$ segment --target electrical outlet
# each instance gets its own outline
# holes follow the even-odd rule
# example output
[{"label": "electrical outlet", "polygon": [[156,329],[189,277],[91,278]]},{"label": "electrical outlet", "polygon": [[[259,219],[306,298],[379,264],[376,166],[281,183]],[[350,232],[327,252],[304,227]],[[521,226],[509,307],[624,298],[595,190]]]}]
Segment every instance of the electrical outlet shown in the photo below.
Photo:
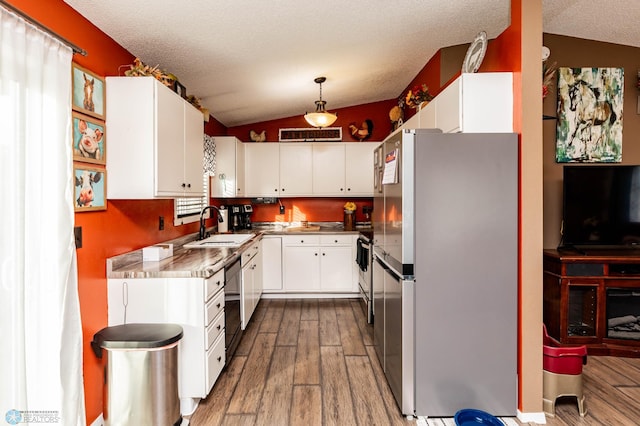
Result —
[{"label": "electrical outlet", "polygon": [[78,226],[74,227],[74,233],[75,243],[76,249],[82,248],[82,228]]},{"label": "electrical outlet", "polygon": [[165,223],[164,218],[163,216],[159,216],[159,230],[164,230]]}]

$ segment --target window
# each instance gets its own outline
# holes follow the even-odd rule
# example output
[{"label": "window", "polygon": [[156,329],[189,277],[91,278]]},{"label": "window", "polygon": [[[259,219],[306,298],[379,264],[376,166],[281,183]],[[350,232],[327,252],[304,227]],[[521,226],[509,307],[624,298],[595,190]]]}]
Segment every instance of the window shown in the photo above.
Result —
[{"label": "window", "polygon": [[[174,226],[177,226],[198,221],[200,213],[205,206],[209,205],[209,176],[214,176],[215,164],[215,147],[214,138],[205,134],[203,142],[203,193],[202,197],[178,198],[174,199]],[[211,213],[209,209],[203,217],[209,218]]]},{"label": "window", "polygon": [[[203,174],[203,197],[194,197],[178,198],[174,199],[174,226],[177,226],[198,221],[202,209],[208,205],[208,194],[209,178],[208,174]],[[205,218],[210,218],[210,209],[205,214]]]}]

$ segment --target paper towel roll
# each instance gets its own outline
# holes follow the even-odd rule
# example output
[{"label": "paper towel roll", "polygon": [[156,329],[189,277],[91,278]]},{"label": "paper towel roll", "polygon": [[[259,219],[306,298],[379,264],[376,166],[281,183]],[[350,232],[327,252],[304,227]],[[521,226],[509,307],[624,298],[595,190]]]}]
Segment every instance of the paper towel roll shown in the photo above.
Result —
[{"label": "paper towel roll", "polygon": [[218,233],[223,233],[228,232],[228,210],[226,209],[222,209],[221,207],[220,212],[220,213],[223,219],[223,222],[219,222],[218,225]]}]

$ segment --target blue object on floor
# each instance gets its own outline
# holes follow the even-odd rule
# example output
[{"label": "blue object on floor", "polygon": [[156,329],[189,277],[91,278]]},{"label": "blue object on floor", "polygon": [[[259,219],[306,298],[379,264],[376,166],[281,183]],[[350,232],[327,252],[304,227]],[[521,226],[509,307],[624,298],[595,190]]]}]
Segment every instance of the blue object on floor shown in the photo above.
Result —
[{"label": "blue object on floor", "polygon": [[474,409],[462,409],[457,412],[454,417],[455,422],[456,426],[476,426],[480,425],[497,426],[505,426],[504,423],[494,416],[490,414],[480,410]]}]

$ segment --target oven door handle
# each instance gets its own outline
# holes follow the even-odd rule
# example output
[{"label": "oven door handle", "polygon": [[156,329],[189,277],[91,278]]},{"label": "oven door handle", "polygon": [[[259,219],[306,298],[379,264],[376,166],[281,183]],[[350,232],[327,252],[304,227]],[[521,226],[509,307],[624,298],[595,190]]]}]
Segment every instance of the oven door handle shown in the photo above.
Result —
[{"label": "oven door handle", "polygon": [[358,238],[358,244],[362,247],[368,250],[370,250],[370,243],[366,242],[364,239],[360,238]]}]

